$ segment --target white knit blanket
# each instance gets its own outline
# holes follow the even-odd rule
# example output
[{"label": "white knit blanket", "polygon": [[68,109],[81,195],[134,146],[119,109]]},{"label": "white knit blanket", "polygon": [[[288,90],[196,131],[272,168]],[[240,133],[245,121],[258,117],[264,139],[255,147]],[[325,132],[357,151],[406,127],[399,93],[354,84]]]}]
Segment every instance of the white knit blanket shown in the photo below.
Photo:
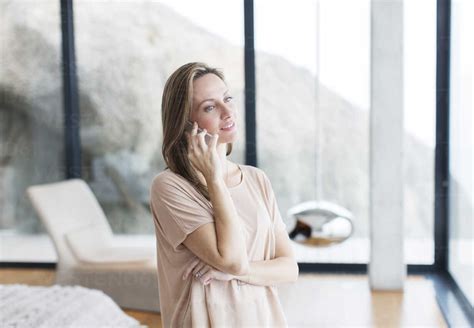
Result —
[{"label": "white knit blanket", "polygon": [[116,327],[140,327],[139,322],[124,313],[116,303],[107,295],[101,291],[77,286],[65,286],[55,285],[48,287],[31,286],[20,284],[0,285],[0,327],[40,328],[73,327],[77,328]]}]

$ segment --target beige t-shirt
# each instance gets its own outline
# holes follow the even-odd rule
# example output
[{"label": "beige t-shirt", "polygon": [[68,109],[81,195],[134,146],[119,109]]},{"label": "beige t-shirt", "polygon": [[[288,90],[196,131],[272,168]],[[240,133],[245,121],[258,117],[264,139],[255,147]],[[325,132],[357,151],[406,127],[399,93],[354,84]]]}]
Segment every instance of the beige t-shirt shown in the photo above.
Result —
[{"label": "beige t-shirt", "polygon": [[[158,279],[162,322],[164,327],[286,327],[287,323],[279,299],[276,287],[246,284],[237,280],[226,281],[212,280],[206,287],[192,274],[185,280],[181,279],[185,270],[196,257],[182,242],[192,232],[202,225],[214,221],[212,204],[196,190],[192,186],[185,178],[167,169],[154,177],[150,191],[150,205],[154,220],[157,245]],[[238,215],[245,227],[248,257],[250,261],[269,260],[275,258],[275,229],[287,229],[282,220],[269,179],[261,169],[246,165],[238,165],[243,175],[239,185],[228,188],[235,205]]]}]

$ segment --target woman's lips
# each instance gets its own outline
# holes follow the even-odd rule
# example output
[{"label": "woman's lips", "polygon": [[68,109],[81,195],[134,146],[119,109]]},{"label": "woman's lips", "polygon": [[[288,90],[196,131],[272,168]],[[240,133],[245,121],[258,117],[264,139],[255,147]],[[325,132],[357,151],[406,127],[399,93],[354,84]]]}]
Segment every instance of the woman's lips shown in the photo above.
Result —
[{"label": "woman's lips", "polygon": [[233,130],[235,126],[235,122],[233,122],[231,126],[227,128],[221,128],[221,130],[225,131],[229,131]]}]

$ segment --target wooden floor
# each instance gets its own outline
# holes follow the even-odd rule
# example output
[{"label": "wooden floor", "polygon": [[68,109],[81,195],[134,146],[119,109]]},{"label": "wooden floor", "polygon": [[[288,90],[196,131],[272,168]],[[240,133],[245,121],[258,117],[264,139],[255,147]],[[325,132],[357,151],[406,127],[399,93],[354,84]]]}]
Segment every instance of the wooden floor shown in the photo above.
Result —
[{"label": "wooden floor", "polygon": [[[386,292],[370,291],[366,275],[346,275],[300,274],[297,284],[287,284],[279,286],[280,299],[285,310],[290,327],[447,327],[437,304],[433,287],[430,281],[421,276],[408,276],[405,285],[404,292]],[[48,286],[54,284],[55,272],[51,269],[18,269],[0,268],[0,284],[23,284]],[[160,314],[155,313],[123,309],[126,313],[148,327],[162,327]]]}]

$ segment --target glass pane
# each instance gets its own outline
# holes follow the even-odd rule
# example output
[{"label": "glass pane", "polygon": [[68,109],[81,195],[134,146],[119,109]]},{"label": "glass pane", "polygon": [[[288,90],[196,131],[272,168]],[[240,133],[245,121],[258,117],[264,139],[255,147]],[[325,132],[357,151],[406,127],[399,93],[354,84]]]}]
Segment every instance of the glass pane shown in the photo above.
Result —
[{"label": "glass pane", "polygon": [[[320,247],[312,247],[295,243],[297,261],[305,262],[367,263],[369,255],[368,227],[368,155],[370,27],[370,0],[330,1],[271,1],[255,0],[255,45],[256,49],[258,165],[266,172],[272,182],[281,212],[289,231],[295,229],[296,217],[289,215],[288,211],[293,211],[296,205],[311,201],[317,201],[313,205],[313,232],[322,236],[316,242]],[[354,233],[347,241],[329,246],[325,245],[322,213],[326,209],[333,215],[343,208],[353,217]],[[348,228],[344,220],[332,227],[336,233]],[[285,18],[282,25],[281,17]]]},{"label": "glass pane", "polygon": [[449,191],[450,195],[449,210],[449,270],[452,275],[472,305],[474,305],[474,244],[473,240],[474,230],[473,224],[474,196],[473,188],[474,176],[474,157],[473,153],[474,143],[473,127],[474,123],[473,106],[473,67],[474,49],[472,40],[474,40],[474,25],[472,19],[472,13],[474,13],[474,5],[472,1],[454,0],[452,4],[451,19],[451,56],[450,107],[450,162]]},{"label": "glass pane", "polygon": [[[218,1],[190,1],[131,2],[75,2],[76,38],[78,73],[80,84],[81,133],[84,177],[93,190],[104,210],[114,232],[125,234],[153,234],[154,230],[149,209],[149,189],[152,178],[166,167],[161,152],[161,97],[164,85],[169,75],[180,66],[190,61],[202,61],[223,70],[239,111],[240,141],[234,145],[231,160],[243,163],[244,143],[243,91],[244,87],[243,48],[243,1],[229,1],[224,4]],[[216,16],[216,10],[224,14]]]},{"label": "glass pane", "polygon": [[404,226],[405,262],[409,264],[434,264],[434,171],[435,149],[435,124],[436,108],[435,104],[436,72],[436,1],[432,0],[404,1],[404,5],[404,124],[405,133],[404,144]]},{"label": "glass pane", "polygon": [[56,257],[54,250],[42,224],[34,212],[25,192],[27,187],[31,185],[55,182],[65,178],[63,139],[63,110],[60,35],[60,14],[59,1],[46,0],[41,2],[21,1],[0,1],[0,51],[2,60],[0,66],[0,245],[0,261],[21,262],[53,262]]}]

